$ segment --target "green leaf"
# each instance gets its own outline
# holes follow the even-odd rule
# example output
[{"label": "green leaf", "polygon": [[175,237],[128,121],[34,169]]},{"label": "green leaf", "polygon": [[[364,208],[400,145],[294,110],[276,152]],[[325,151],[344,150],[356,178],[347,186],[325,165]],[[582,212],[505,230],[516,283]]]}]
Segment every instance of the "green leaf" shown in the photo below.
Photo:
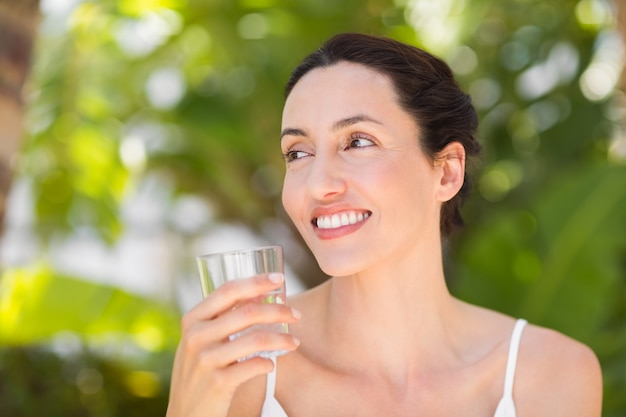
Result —
[{"label": "green leaf", "polygon": [[179,337],[179,314],[172,308],[126,292],[117,288],[92,283],[56,274],[48,268],[40,266],[36,268],[7,270],[0,281],[0,320],[3,324],[0,328],[0,345],[12,345],[35,344],[50,340],[61,333],[68,332],[77,333],[89,341],[96,341],[105,338],[128,340],[149,351],[158,351],[175,347]]}]

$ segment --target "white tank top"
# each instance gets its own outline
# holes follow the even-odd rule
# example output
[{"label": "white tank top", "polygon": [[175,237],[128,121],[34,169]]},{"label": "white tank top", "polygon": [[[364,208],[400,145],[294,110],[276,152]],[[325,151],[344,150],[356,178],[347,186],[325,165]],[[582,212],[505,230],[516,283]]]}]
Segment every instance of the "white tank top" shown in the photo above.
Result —
[{"label": "white tank top", "polygon": [[[514,327],[510,342],[505,374],[504,389],[503,395],[497,407],[494,417],[516,417],[516,411],[513,399],[513,385],[521,336],[527,321],[522,319],[518,319]],[[276,380],[276,362],[274,358],[274,369],[267,377],[265,402],[262,410],[261,417],[288,417],[279,402],[275,399],[274,395]]]}]

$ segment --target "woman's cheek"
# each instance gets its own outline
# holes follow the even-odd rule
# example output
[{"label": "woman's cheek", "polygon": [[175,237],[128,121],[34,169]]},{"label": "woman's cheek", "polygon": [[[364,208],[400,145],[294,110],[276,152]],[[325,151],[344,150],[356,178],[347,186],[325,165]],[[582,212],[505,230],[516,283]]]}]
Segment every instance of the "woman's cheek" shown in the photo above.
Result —
[{"label": "woman's cheek", "polygon": [[288,173],[286,173],[283,183],[282,195],[282,199],[283,207],[293,223],[295,219],[295,212],[296,208],[294,206],[301,197],[297,197],[293,181],[294,183],[292,176]]}]

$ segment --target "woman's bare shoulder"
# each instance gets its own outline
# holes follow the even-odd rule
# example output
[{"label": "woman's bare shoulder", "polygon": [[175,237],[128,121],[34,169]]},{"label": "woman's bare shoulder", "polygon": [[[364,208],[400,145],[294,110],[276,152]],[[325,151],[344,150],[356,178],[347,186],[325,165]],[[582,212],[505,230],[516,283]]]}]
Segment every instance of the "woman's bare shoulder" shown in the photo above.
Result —
[{"label": "woman's bare shoulder", "polygon": [[521,340],[515,382],[514,395],[518,416],[542,416],[597,417],[601,416],[602,396],[602,376],[599,362],[594,352],[587,346],[556,331],[533,325],[528,325]]}]

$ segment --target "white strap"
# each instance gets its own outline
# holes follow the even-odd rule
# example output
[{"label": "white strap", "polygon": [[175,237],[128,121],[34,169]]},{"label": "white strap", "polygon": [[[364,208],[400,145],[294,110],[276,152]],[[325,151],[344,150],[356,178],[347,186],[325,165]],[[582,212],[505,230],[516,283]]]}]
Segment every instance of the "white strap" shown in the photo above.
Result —
[{"label": "white strap", "polygon": [[527,321],[523,319],[518,319],[513,330],[510,342],[506,370],[504,390],[504,397],[512,398],[513,394],[513,384],[515,376],[516,366],[521,336]]}]

